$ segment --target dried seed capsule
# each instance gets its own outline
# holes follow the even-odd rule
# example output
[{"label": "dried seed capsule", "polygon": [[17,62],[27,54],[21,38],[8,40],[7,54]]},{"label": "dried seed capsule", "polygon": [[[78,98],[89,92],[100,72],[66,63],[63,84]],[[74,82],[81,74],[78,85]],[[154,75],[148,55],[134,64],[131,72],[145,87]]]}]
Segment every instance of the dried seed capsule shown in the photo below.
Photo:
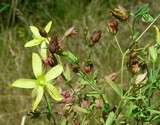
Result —
[{"label": "dried seed capsule", "polygon": [[126,9],[125,10],[122,6],[118,5],[115,9],[114,7],[114,10],[111,11],[112,16],[113,16],[121,21],[126,21],[128,19],[128,15]]}]

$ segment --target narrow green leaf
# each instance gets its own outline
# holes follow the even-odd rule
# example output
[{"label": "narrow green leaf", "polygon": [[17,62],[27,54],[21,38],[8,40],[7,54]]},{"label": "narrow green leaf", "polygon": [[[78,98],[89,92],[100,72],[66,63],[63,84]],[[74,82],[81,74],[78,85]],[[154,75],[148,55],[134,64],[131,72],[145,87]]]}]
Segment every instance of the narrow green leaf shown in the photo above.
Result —
[{"label": "narrow green leaf", "polygon": [[48,21],[50,22],[45,26],[44,30],[48,33],[49,32],[52,25],[52,21]]},{"label": "narrow green leaf", "polygon": [[43,90],[44,91],[42,86],[40,86],[36,88],[37,90],[36,89],[36,93],[32,106],[32,110],[34,113],[34,111],[40,102],[42,98],[43,94]]},{"label": "narrow green leaf", "polygon": [[89,92],[85,95],[89,97],[91,96],[92,97],[96,97],[96,98],[100,96],[99,93],[95,92],[97,91],[91,91],[93,92]]},{"label": "narrow green leaf", "polygon": [[64,119],[62,120],[60,125],[66,125],[66,119]]},{"label": "narrow green leaf", "polygon": [[133,107],[133,103],[131,103],[127,111],[125,116],[127,117],[125,118],[130,118],[131,112],[132,114]]},{"label": "narrow green leaf", "polygon": [[57,65],[48,71],[45,75],[46,82],[47,81],[49,81],[57,77],[62,73],[63,69],[62,65],[58,64],[60,65]]},{"label": "narrow green leaf", "polygon": [[50,122],[52,115],[49,111],[47,114],[47,118]]},{"label": "narrow green leaf", "polygon": [[160,111],[151,109],[147,110],[153,114],[159,114],[160,116]]},{"label": "narrow green leaf", "polygon": [[87,80],[81,79],[80,84],[86,85],[90,84]]},{"label": "narrow green leaf", "polygon": [[33,26],[30,26],[30,28],[35,37],[37,37],[41,36],[37,27]]},{"label": "narrow green leaf", "polygon": [[89,113],[89,111],[87,109],[80,107],[77,105],[75,105],[74,108],[79,111],[85,113]]},{"label": "narrow green leaf", "polygon": [[85,115],[82,121],[81,125],[86,125],[87,124],[86,121],[86,117]]},{"label": "narrow green leaf", "polygon": [[12,86],[22,88],[34,88],[38,85],[37,84],[36,80],[32,79],[19,79],[15,81],[12,85]]},{"label": "narrow green leaf", "polygon": [[42,63],[41,59],[39,55],[35,53],[32,53],[32,66],[34,74],[36,78],[40,77],[42,74]]},{"label": "narrow green leaf", "polygon": [[47,95],[46,97],[46,103],[47,107],[49,110],[50,112],[51,110],[51,103],[49,98],[48,97]]},{"label": "narrow green leaf", "polygon": [[34,39],[26,43],[24,47],[31,47],[39,45],[41,42],[38,40],[36,39]]},{"label": "narrow green leaf", "polygon": [[136,17],[144,14],[148,12],[148,8],[149,4],[145,4],[137,10],[134,15]]},{"label": "narrow green leaf", "polygon": [[73,54],[72,53],[68,51],[67,53],[67,57],[71,59],[74,63],[78,64],[79,62],[78,58]]},{"label": "narrow green leaf", "polygon": [[49,93],[51,97],[57,101],[61,101],[62,100],[62,96],[61,95],[57,89],[57,88],[52,85],[48,83],[46,83],[45,86],[45,90]]},{"label": "narrow green leaf", "polygon": [[110,112],[106,121],[105,125],[112,125],[114,120],[115,120],[115,113],[114,112]]},{"label": "narrow green leaf", "polygon": [[121,97],[123,96],[122,92],[121,91],[117,85],[108,77],[106,76],[105,78],[106,80],[116,93]]}]

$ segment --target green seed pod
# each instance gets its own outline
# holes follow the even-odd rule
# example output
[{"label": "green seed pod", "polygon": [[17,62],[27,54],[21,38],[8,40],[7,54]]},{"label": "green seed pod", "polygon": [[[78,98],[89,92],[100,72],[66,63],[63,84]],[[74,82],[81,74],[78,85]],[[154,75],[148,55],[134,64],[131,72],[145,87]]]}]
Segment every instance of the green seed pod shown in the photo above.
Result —
[{"label": "green seed pod", "polygon": [[152,47],[149,47],[149,59],[153,62],[151,63],[155,63],[157,59],[157,50],[154,46],[150,46]]}]

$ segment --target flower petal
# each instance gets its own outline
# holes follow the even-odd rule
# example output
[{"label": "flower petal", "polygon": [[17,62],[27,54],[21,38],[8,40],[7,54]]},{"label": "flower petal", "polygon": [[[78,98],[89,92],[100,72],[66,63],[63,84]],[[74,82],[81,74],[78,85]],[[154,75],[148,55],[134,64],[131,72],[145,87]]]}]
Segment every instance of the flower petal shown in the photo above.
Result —
[{"label": "flower petal", "polygon": [[42,86],[37,87],[35,90],[34,88],[34,92],[36,92],[34,100],[32,104],[32,112],[34,112],[34,111],[41,100],[43,95],[43,92],[44,90]]},{"label": "flower petal", "polygon": [[47,59],[47,50],[46,49],[47,47],[45,42],[42,42],[40,52],[41,50],[41,56],[45,59]]},{"label": "flower petal", "polygon": [[22,88],[34,88],[38,85],[37,84],[36,80],[32,79],[19,79],[15,81],[12,85],[12,86]]},{"label": "flower petal", "polygon": [[157,26],[155,24],[154,27],[156,29],[157,39],[157,44],[160,45],[160,32]]},{"label": "flower petal", "polygon": [[46,82],[47,81],[49,81],[57,77],[62,73],[63,69],[62,65],[58,64],[60,65],[57,65],[48,71],[45,75]]},{"label": "flower petal", "polygon": [[40,77],[42,74],[42,63],[41,59],[39,55],[35,53],[33,53],[32,56],[32,65],[34,74],[36,78]]},{"label": "flower petal", "polygon": [[51,21],[44,27],[46,28],[44,28],[47,33],[49,32],[52,24],[52,21]]},{"label": "flower petal", "polygon": [[45,84],[45,90],[49,93],[51,97],[57,101],[61,101],[62,100],[62,96],[61,95],[57,89],[57,88],[50,84],[50,83],[46,83],[48,84]]},{"label": "flower petal", "polygon": [[34,39],[26,43],[24,47],[31,47],[39,45],[41,42],[40,40]]},{"label": "flower petal", "polygon": [[34,26],[30,26],[30,28],[35,37],[37,37],[41,36],[39,32],[39,29],[38,28]]}]

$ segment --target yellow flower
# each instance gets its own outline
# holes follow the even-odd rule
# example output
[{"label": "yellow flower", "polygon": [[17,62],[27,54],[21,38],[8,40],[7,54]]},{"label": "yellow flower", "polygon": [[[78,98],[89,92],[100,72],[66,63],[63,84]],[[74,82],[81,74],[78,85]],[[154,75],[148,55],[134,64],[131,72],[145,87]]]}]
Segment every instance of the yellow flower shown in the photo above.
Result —
[{"label": "yellow flower", "polygon": [[41,59],[38,54],[34,53],[32,55],[32,65],[34,74],[36,78],[37,79],[26,79],[22,78],[15,81],[12,85],[12,86],[22,88],[33,89],[32,94],[32,95],[34,98],[34,100],[32,106],[32,112],[34,112],[34,111],[41,100],[43,96],[44,91],[45,91],[50,94],[51,97],[57,101],[61,101],[62,100],[62,96],[61,95],[57,89],[57,88],[52,85],[52,81],[62,73],[63,69],[64,68],[60,65],[57,65],[49,70],[46,74],[43,74],[42,67],[42,63]]},{"label": "yellow flower", "polygon": [[[49,44],[49,43],[50,38],[48,37],[47,36],[47,35],[50,30],[52,23],[52,21],[50,21],[45,27],[44,29],[39,29],[38,27],[34,26],[30,26],[30,28],[33,34],[33,40],[30,41],[25,44],[25,47],[31,47],[35,46],[40,45],[41,50],[41,54],[44,59],[48,58],[47,57],[47,52],[46,47],[47,49],[46,43]],[[43,35],[44,34],[46,35]]]}]

